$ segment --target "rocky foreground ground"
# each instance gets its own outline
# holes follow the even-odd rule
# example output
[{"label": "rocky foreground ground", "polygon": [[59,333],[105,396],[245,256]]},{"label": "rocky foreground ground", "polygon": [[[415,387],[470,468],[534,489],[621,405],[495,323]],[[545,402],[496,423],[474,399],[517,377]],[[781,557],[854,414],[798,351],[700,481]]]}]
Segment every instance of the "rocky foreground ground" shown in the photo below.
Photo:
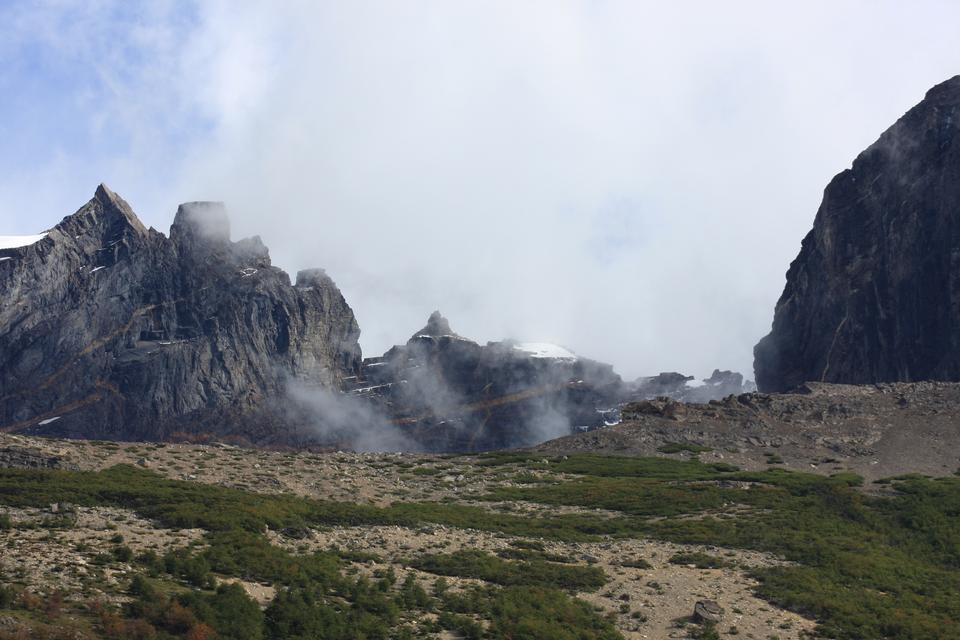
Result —
[{"label": "rocky foreground ground", "polygon": [[[384,506],[400,502],[451,502],[476,506],[494,513],[537,516],[586,513],[611,517],[613,512],[577,507],[480,499],[495,489],[528,486],[532,475],[560,479],[567,474],[525,468],[477,465],[478,458],[412,454],[292,453],[249,450],[230,446],[74,441],[0,435],[0,462],[99,471],[122,463],[142,467],[169,478],[265,493],[286,493],[325,500],[348,501]],[[577,594],[599,612],[609,615],[625,638],[688,638],[697,601],[715,600],[725,611],[720,630],[722,637],[793,639],[814,628],[814,621],[770,604],[753,594],[758,581],[748,575],[751,569],[787,564],[774,554],[652,540],[623,539],[592,542],[547,541],[544,551],[579,565],[600,567],[611,579],[601,589]],[[130,599],[125,590],[134,565],[104,556],[121,541],[136,555],[152,550],[161,554],[199,542],[203,532],[197,529],[167,529],[139,516],[132,510],[101,507],[76,507],[76,520],[67,531],[51,531],[38,525],[56,516],[49,508],[0,508],[18,525],[0,531],[0,547],[11,551],[0,558],[0,572],[26,588],[47,594],[59,589],[83,599],[101,598],[118,604]],[[424,553],[454,553],[461,550],[481,550],[495,555],[512,549],[526,537],[441,525],[419,527],[387,526],[327,527],[302,537],[269,532],[271,543],[301,554],[333,547],[379,557],[354,563],[357,570],[372,577],[392,568],[400,582],[412,571],[426,586],[435,584],[439,576],[410,567],[409,559]],[[249,594],[264,605],[276,594],[274,585],[239,580]],[[722,567],[710,568],[670,559],[692,552],[722,558]],[[475,579],[447,577],[454,589],[484,582]],[[21,624],[14,616],[0,617],[0,629]],[[447,630],[426,637],[458,638]]]},{"label": "rocky foreground ground", "polygon": [[624,422],[614,427],[553,440],[538,447],[543,452],[588,452],[624,455],[663,455],[665,449],[680,455],[698,455],[702,461],[724,461],[748,469],[766,469],[772,462],[788,469],[825,475],[852,471],[869,481],[910,473],[940,476],[954,474],[960,467],[960,383],[937,382],[856,385],[809,383],[796,392],[781,394],[748,393],[705,404],[685,404],[663,399],[629,405],[623,412]]},{"label": "rocky foreground ground", "polygon": [[[960,384],[924,383],[862,386],[812,385],[793,395],[747,394],[699,406],[658,399],[627,406],[621,425],[545,443],[534,450],[473,456],[262,451],[221,444],[204,445],[78,441],[0,434],[0,584],[17,596],[0,597],[0,637],[101,637],[106,624],[87,612],[112,607],[128,615],[136,599],[130,582],[145,570],[143,558],[218,552],[218,530],[251,528],[229,518],[297,505],[307,526],[284,526],[282,514],[255,521],[256,539],[293,560],[332,550],[349,579],[367,578],[401,599],[400,585],[418,585],[431,595],[390,622],[397,637],[477,637],[450,622],[450,594],[480,593],[475,588],[524,583],[523,571],[560,570],[559,584],[611,628],[583,638],[792,638],[809,637],[948,638],[958,618],[950,593],[960,586],[949,544],[960,532],[958,495]],[[213,559],[200,588],[168,563],[151,573],[170,598],[235,582],[266,611],[292,584],[251,571],[220,571]],[[492,638],[513,637],[496,615],[467,611],[464,618]],[[717,605],[719,622],[706,625],[693,612]],[[40,635],[63,627],[74,635]],[[191,498],[194,487],[212,490]],[[141,637],[209,637],[173,634]]]}]

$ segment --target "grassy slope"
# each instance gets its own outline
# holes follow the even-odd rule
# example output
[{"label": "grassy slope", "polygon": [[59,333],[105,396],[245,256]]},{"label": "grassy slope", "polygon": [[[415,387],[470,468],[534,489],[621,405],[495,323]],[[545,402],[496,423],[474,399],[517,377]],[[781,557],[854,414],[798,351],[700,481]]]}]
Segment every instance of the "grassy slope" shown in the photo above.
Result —
[{"label": "grassy slope", "polygon": [[[354,605],[364,599],[362,588],[339,582],[337,558],[320,557],[307,563],[270,548],[260,534],[264,527],[438,523],[533,537],[573,540],[602,536],[640,536],[774,552],[798,564],[759,571],[760,595],[782,606],[817,617],[824,635],[843,639],[870,638],[928,639],[960,636],[960,478],[906,478],[892,482],[890,497],[867,497],[858,488],[859,479],[850,475],[827,478],[778,470],[745,473],[731,467],[661,459],[638,459],[584,455],[546,460],[521,454],[497,454],[483,457],[478,464],[502,468],[509,475],[544,469],[555,480],[500,488],[491,493],[490,500],[518,500],[606,509],[621,514],[613,519],[588,513],[549,517],[519,517],[448,503],[405,503],[386,508],[314,501],[286,495],[261,495],[202,484],[169,480],[134,467],[117,467],[98,473],[0,471],[0,505],[44,506],[52,502],[127,507],[172,527],[199,527],[209,530],[210,548],[194,560],[220,572],[274,581],[298,589],[317,588]],[[479,558],[432,557],[416,561],[450,575],[482,575],[509,587],[476,599],[467,613],[491,620],[490,637],[507,637],[522,627],[526,637],[540,637],[523,614],[544,606],[543,634],[571,611],[584,629],[582,637],[617,637],[608,625],[587,610],[572,605],[562,589],[596,579],[535,560],[520,572],[508,562]],[[518,586],[516,575],[542,576],[542,580]],[[447,615],[447,624],[468,624]],[[441,609],[449,603],[436,600]]]}]

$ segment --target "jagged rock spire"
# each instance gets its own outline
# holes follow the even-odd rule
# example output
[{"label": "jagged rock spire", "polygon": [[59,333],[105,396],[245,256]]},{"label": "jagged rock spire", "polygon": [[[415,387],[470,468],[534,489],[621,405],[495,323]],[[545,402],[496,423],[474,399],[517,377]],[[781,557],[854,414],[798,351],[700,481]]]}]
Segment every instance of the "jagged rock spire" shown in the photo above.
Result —
[{"label": "jagged rock spire", "polygon": [[103,184],[89,201],[32,244],[5,251],[0,268],[0,390],[0,431],[28,430],[65,436],[145,440],[164,438],[175,432],[236,434],[254,441],[300,443],[313,418],[290,410],[288,390],[295,383],[314,389],[334,389],[356,372],[360,362],[359,331],[354,314],[331,279],[309,271],[300,279],[311,286],[293,287],[287,273],[270,265],[267,249],[257,237],[231,243],[224,206],[205,202],[181,205],[169,237],[144,227],[125,201]]},{"label": "jagged rock spire", "polygon": [[425,326],[420,330],[414,333],[410,340],[412,341],[422,337],[430,337],[435,338],[447,336],[459,338],[461,337],[452,330],[448,321],[439,311],[434,311],[430,316]]},{"label": "jagged rock spire", "polygon": [[220,202],[201,201],[181,204],[178,208],[175,218],[170,230],[170,238],[177,244],[215,243],[222,244],[230,241],[230,224],[224,203]]},{"label": "jagged rock spire", "polygon": [[146,228],[127,202],[104,184],[100,183],[95,191],[94,198],[88,204],[88,206],[93,205],[101,213],[118,215],[128,225],[139,234],[145,235],[147,232]]}]

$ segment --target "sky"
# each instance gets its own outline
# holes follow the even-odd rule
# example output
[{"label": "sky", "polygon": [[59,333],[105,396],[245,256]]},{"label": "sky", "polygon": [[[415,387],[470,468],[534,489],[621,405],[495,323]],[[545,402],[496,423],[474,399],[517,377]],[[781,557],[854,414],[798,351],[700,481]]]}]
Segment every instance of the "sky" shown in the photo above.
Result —
[{"label": "sky", "polygon": [[127,200],[147,224],[167,233],[178,202],[224,200],[231,214],[234,239],[260,234],[277,265],[289,271],[322,266],[337,282],[359,319],[365,356],[405,341],[438,308],[458,333],[482,342],[506,338],[562,344],[580,355],[611,363],[626,378],[673,370],[705,378],[715,367],[752,374],[752,347],[769,329],[785,273],[812,223],[826,183],[937,83],[960,73],[960,4],[951,2],[819,1],[795,2],[420,1],[144,2],[0,0],[0,235],[42,232],[83,205],[102,181]]}]

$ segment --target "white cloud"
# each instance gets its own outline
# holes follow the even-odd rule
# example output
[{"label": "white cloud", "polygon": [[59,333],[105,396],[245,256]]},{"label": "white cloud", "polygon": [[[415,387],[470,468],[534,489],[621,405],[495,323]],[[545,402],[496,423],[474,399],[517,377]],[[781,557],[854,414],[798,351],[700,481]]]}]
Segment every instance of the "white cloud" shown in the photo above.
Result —
[{"label": "white cloud", "polygon": [[[201,115],[213,125],[172,148],[132,147],[112,185],[158,226],[169,221],[177,200],[214,199],[228,202],[236,234],[260,234],[284,268],[323,266],[335,278],[358,315],[366,354],[376,354],[409,336],[435,307],[443,310],[459,333],[482,340],[507,337],[564,344],[579,353],[612,362],[628,377],[668,369],[706,375],[714,366],[750,372],[752,346],[768,329],[785,271],[812,221],[823,186],[934,84],[960,71],[960,51],[955,47],[959,10],[949,3],[813,2],[785,10],[780,3],[527,2],[200,3],[196,23],[162,43],[143,71],[156,79],[124,78],[118,92],[146,142]],[[145,177],[162,164],[172,176],[152,183]],[[169,90],[175,113],[156,110]]]}]

